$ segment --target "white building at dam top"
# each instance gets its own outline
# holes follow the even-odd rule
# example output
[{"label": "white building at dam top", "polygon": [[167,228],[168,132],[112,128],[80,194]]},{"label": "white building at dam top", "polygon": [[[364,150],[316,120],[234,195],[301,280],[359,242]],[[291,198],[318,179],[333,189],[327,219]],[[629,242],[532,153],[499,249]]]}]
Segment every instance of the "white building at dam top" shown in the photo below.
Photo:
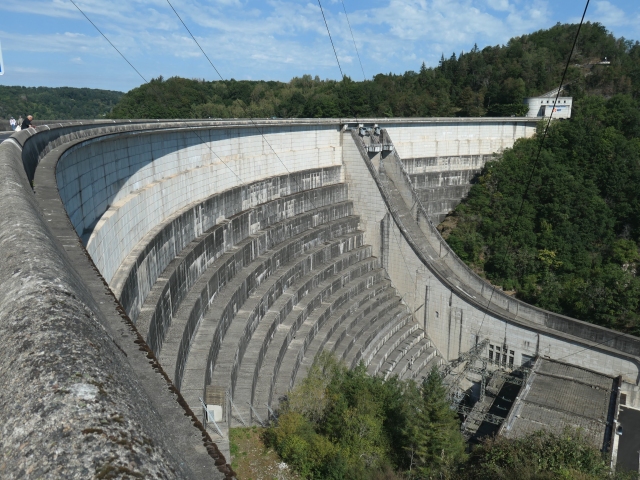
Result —
[{"label": "white building at dam top", "polygon": [[558,119],[571,118],[572,102],[572,97],[557,97],[559,98],[544,96],[538,97],[530,97],[524,99],[524,103],[528,106],[529,109],[526,115],[528,117],[548,118],[552,116]]}]

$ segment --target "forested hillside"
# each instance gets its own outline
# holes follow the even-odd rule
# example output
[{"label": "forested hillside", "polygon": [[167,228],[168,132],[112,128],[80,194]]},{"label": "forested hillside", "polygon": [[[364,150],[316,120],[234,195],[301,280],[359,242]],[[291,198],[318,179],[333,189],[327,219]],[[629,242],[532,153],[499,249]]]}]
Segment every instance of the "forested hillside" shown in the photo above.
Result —
[{"label": "forested hillside", "polygon": [[58,88],[39,87],[0,86],[0,118],[8,119],[12,116],[17,119],[21,116],[33,115],[36,120],[67,119],[96,119],[106,117],[124,94],[120,92],[85,88],[62,87]]},{"label": "forested hillside", "polygon": [[[436,68],[421,67],[418,72],[408,71],[401,75],[380,73],[368,81],[355,81],[347,77],[339,82],[306,75],[287,82],[190,80],[182,78],[156,79],[127,93],[113,111],[113,118],[172,118],[297,117],[393,116],[400,117],[423,116],[506,116],[523,114],[522,98],[546,92],[557,87],[575,36],[577,25],[560,25],[512,39],[504,46],[487,47],[481,50],[474,46],[468,51],[442,59]],[[617,39],[598,23],[583,25],[567,76],[567,93],[577,98],[585,94],[610,95],[624,93],[637,97],[640,93],[640,43]],[[605,56],[612,62],[607,66],[596,64]]]},{"label": "forested hillside", "polygon": [[[517,297],[540,307],[638,335],[640,331],[640,280],[638,273],[640,230],[640,103],[629,95],[617,95],[608,99],[598,96],[587,96],[574,105],[572,119],[551,124],[534,171],[534,165],[542,138],[540,131],[535,138],[519,141],[500,158],[487,164],[466,199],[443,224],[449,243],[460,257],[505,290],[514,290]],[[522,215],[515,222],[522,203]],[[525,190],[532,172],[531,186]]]}]

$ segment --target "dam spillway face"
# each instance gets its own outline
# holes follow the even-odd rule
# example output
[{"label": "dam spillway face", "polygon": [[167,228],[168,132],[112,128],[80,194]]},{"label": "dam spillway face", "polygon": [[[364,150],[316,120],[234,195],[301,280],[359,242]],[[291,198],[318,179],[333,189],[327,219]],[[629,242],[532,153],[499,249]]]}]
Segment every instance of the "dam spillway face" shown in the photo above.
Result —
[{"label": "dam spillway face", "polygon": [[[358,128],[358,123],[344,119],[271,121],[190,121],[72,122],[19,132],[0,146],[0,159],[6,171],[0,203],[6,214],[0,225],[0,239],[9,259],[2,266],[3,297],[1,302],[3,341],[9,343],[2,361],[4,387],[0,394],[12,432],[1,439],[12,474],[31,468],[43,475],[65,465],[73,477],[126,468],[146,476],[190,478],[233,477],[225,455],[228,426],[265,423],[289,390],[302,380],[317,353],[330,350],[352,368],[362,361],[371,375],[417,380],[434,367],[455,359],[484,339],[511,351],[518,366],[536,355],[555,356],[604,373],[627,372],[625,381],[637,384],[639,340],[535,308],[492,290],[450,251],[433,226],[467,194],[474,177],[493,155],[535,132],[534,120],[512,119],[373,119],[364,123],[380,128]],[[62,435],[65,454],[50,464],[28,456],[15,445],[48,450],[55,435]],[[221,408],[220,432],[204,425],[202,402],[215,396]]]}]

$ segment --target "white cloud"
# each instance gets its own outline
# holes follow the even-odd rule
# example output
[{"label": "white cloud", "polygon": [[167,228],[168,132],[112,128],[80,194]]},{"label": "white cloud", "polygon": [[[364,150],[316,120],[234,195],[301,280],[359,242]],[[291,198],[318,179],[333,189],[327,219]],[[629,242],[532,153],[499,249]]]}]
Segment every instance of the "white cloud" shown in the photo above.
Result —
[{"label": "white cloud", "polygon": [[587,17],[604,25],[610,29],[623,26],[630,26],[634,27],[635,31],[640,33],[639,24],[640,26],[640,11],[633,12],[625,11],[608,1],[597,1],[595,4],[595,11]]},{"label": "white cloud", "polygon": [[487,3],[489,6],[491,8],[498,11],[506,11],[510,9],[510,5],[508,0],[487,0]]}]

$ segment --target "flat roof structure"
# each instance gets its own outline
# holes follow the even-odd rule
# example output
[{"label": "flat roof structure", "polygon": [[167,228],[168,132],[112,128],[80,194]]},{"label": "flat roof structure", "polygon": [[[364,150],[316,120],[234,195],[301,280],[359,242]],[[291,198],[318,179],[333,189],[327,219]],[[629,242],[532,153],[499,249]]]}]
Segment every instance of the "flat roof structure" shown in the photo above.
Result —
[{"label": "flat roof structure", "polygon": [[559,433],[568,426],[581,429],[594,445],[604,451],[608,450],[612,435],[612,428],[615,418],[617,396],[620,379],[561,362],[539,357],[535,362],[527,381],[514,402],[509,414],[500,429],[499,434],[509,438],[520,438],[541,429]]}]

